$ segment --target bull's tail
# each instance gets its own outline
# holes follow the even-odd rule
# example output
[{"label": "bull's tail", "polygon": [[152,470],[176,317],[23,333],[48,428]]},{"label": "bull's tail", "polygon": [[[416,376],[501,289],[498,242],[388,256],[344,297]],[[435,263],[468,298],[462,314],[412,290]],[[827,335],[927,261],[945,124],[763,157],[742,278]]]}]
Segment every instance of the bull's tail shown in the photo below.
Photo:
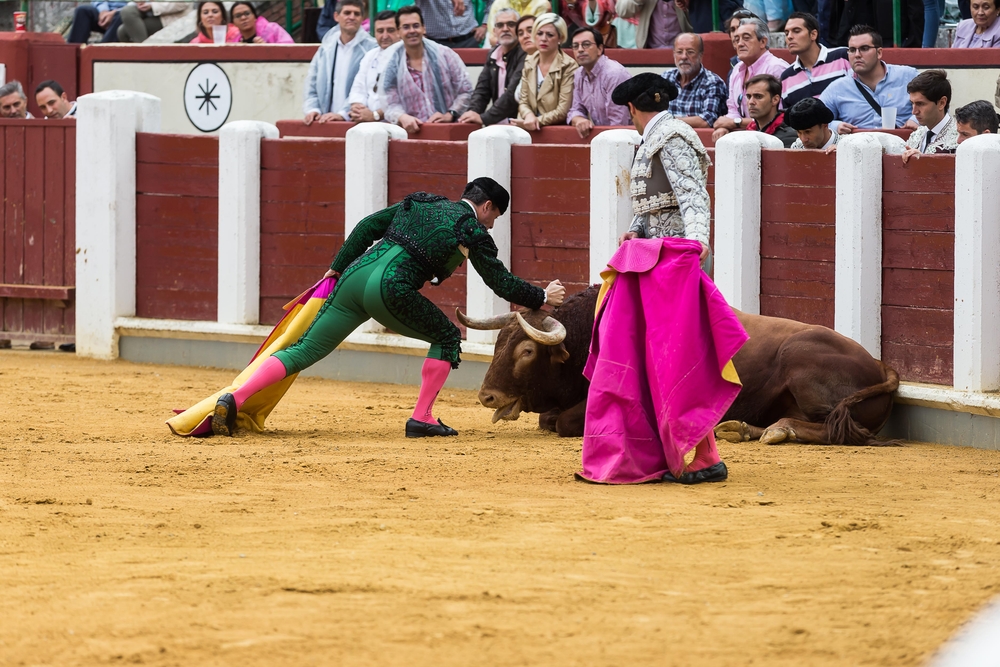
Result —
[{"label": "bull's tail", "polygon": [[897,441],[880,440],[874,434],[855,420],[851,413],[851,408],[865,400],[882,395],[891,393],[897,389],[899,384],[899,378],[897,372],[887,365],[879,361],[886,378],[883,382],[858,391],[846,397],[836,405],[824,421],[829,443],[860,446],[895,446],[901,443]]}]

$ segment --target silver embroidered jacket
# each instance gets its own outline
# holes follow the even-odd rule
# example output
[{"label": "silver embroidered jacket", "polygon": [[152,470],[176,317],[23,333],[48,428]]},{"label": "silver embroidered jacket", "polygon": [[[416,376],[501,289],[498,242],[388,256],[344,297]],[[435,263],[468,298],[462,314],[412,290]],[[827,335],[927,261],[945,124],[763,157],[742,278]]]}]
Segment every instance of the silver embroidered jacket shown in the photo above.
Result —
[{"label": "silver embroidered jacket", "polygon": [[[953,117],[949,117],[942,131],[933,137],[926,150],[921,152],[926,154],[943,153],[954,153],[957,148],[958,140],[957,127]],[[929,129],[925,126],[921,125],[915,130],[911,134],[906,143],[907,148],[921,149],[924,138]]]},{"label": "silver embroidered jacket", "polygon": [[630,188],[634,217],[629,230],[644,238],[677,237],[698,240],[708,246],[710,235],[710,200],[706,187],[708,170],[712,162],[693,128],[665,112],[649,130],[633,161]]}]

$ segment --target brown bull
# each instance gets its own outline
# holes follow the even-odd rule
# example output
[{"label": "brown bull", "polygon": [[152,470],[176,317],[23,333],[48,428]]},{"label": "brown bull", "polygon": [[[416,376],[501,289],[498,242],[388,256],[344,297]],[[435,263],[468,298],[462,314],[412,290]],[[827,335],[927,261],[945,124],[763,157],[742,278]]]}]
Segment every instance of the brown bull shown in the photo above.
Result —
[{"label": "brown bull", "polygon": [[[751,337],[733,360],[744,387],[716,430],[716,437],[732,441],[758,439],[770,444],[793,440],[827,444],[868,445],[887,444],[874,436],[888,420],[899,375],[894,370],[873,357],[856,342],[825,327],[778,318],[747,314],[733,310]],[[539,412],[539,426],[563,436],[582,437],[588,384],[582,373],[589,349],[598,289],[592,287],[567,299],[563,305],[551,312],[525,311],[483,320],[471,320],[459,312],[459,319],[470,329],[500,329],[494,355],[479,395],[482,405],[495,409],[493,420],[516,420],[522,412]]]}]

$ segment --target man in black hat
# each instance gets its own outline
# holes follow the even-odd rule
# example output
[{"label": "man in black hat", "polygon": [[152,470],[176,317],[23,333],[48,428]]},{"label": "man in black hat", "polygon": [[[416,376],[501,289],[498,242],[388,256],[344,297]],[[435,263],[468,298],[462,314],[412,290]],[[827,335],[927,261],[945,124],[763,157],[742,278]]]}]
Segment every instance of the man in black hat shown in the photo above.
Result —
[{"label": "man in black hat", "polygon": [[831,131],[828,124],[834,120],[833,112],[818,98],[808,97],[794,104],[785,114],[785,123],[797,132],[798,138],[791,144],[790,149],[796,150],[807,149],[821,149],[828,153],[835,152],[841,134]]},{"label": "man in black hat", "polygon": [[220,396],[212,421],[213,433],[231,436],[240,407],[254,394],[314,364],[334,350],[355,329],[371,317],[396,333],[431,343],[422,371],[422,382],[417,404],[405,428],[406,437],[453,436],[458,432],[433,418],[432,406],[451,369],[459,366],[461,332],[438,307],[418,291],[428,282],[440,285],[467,257],[486,284],[502,298],[534,310],[545,304],[561,305],[566,289],[555,279],[544,291],[511,274],[498,258],[498,249],[488,231],[506,210],[510,199],[508,192],[492,178],[478,178],[466,185],[460,201],[453,202],[442,196],[419,192],[360,221],[341,247],[325,277],[338,277],[337,283],[307,331],[298,342],[271,355],[237,391]]},{"label": "man in black hat", "polygon": [[631,174],[631,193],[634,217],[628,232],[620,237],[619,244],[633,238],[677,237],[698,240],[703,245],[702,260],[704,264],[709,256],[710,201],[706,186],[708,170],[711,162],[703,145],[693,129],[668,111],[669,104],[679,94],[673,83],[656,74],[642,73],[616,86],[612,94],[612,102],[628,107],[633,123],[643,139],[634,158]]}]

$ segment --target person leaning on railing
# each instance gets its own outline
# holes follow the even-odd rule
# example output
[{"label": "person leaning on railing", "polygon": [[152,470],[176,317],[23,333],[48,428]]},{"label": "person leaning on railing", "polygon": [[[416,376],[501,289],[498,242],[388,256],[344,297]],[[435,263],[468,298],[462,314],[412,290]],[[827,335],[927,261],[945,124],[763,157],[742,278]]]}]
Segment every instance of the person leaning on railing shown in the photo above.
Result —
[{"label": "person leaning on railing", "polygon": [[495,13],[494,28],[497,45],[491,51],[481,72],[469,102],[469,108],[458,121],[483,125],[491,125],[517,116],[518,100],[516,93],[516,84],[520,81],[526,55],[519,45],[516,33],[516,28],[520,17],[514,9],[504,8]]},{"label": "person leaning on railing", "polygon": [[198,34],[191,40],[191,44],[214,44],[213,26],[227,26],[225,42],[230,43],[236,43],[241,41],[240,32],[234,25],[227,23],[227,16],[225,8],[222,2],[199,2],[196,9]]},{"label": "person leaning on railing", "polygon": [[240,32],[241,42],[251,44],[290,44],[295,42],[286,30],[279,25],[259,16],[252,2],[235,2],[230,8],[230,21]]},{"label": "person leaning on railing", "polygon": [[998,8],[996,0],[971,0],[970,6],[972,14],[972,18],[961,21],[956,30],[952,48],[991,48],[1000,47],[1000,21],[997,21],[998,15]]},{"label": "person leaning on railing", "polygon": [[522,74],[518,117],[510,122],[527,130],[537,130],[544,126],[565,123],[573,98],[573,77],[578,65],[574,59],[562,53],[558,45],[567,40],[567,26],[562,18],[552,13],[546,13],[536,18],[533,30],[533,40],[538,51],[526,58]]}]

